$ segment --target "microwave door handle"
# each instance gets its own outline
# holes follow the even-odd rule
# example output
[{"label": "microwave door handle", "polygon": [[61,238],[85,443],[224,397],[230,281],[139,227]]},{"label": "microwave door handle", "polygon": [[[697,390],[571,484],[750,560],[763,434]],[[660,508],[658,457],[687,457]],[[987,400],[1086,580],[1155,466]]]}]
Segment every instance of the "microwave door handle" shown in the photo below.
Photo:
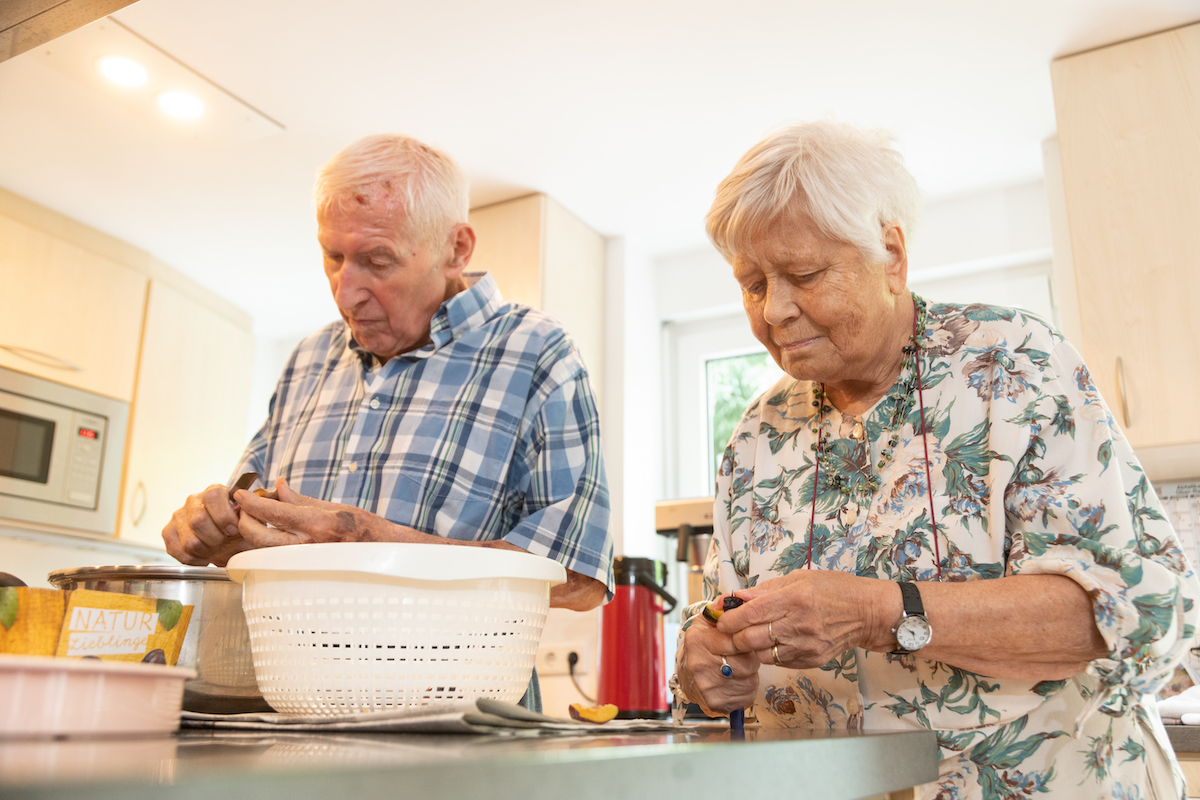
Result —
[{"label": "microwave door handle", "polygon": [[0,343],[0,348],[22,358],[48,367],[60,369],[67,369],[81,373],[85,368],[59,357],[32,349],[5,343]]},{"label": "microwave door handle", "polygon": [[133,497],[132,509],[132,524],[135,528],[139,525],[143,518],[147,509],[147,495],[145,486],[143,481],[139,480],[136,485]]}]

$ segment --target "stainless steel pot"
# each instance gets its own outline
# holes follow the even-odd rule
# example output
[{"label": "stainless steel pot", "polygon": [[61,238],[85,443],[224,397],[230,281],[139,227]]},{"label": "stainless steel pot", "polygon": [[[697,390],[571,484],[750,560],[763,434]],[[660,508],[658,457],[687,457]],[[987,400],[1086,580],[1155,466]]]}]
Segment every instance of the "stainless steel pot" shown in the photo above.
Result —
[{"label": "stainless steel pot", "polygon": [[230,580],[224,568],[166,565],[140,565],[136,566],[103,566],[56,570],[47,577],[52,585],[62,590],[85,589],[117,592],[161,599],[172,599],[193,607],[192,617],[181,648],[178,665],[195,669],[198,676],[185,684],[183,706],[185,710],[206,713],[228,713],[272,710],[262,697],[255,679],[248,631],[242,606],[242,587]]}]

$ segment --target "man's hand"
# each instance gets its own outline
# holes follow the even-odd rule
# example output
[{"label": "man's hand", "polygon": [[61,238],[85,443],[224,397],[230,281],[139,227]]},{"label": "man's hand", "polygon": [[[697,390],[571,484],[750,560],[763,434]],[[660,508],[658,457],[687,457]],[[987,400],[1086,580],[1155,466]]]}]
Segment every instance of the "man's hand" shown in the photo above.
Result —
[{"label": "man's hand", "polygon": [[194,566],[205,566],[212,563],[223,567],[231,556],[253,546],[243,539],[239,529],[239,517],[237,509],[230,500],[227,487],[215,483],[200,493],[189,496],[183,507],[175,511],[162,533],[164,544],[168,553],[182,563]]},{"label": "man's hand", "polygon": [[233,497],[242,512],[239,525],[241,536],[254,548],[313,543],[383,541],[421,541],[425,535],[413,529],[393,524],[379,516],[356,507],[324,501],[296,493],[282,477],[276,481],[278,500],[262,497],[248,490],[237,491]]},{"label": "man's hand", "polygon": [[[245,490],[237,492],[234,498],[242,511],[238,528],[249,548],[325,542],[399,542],[482,547],[528,552],[504,541],[465,541],[445,538],[394,523],[357,507],[323,501],[295,493],[281,477],[276,483],[278,500],[268,499]],[[605,598],[606,588],[602,582],[567,569],[567,582],[551,588],[551,606],[583,611],[597,607]]]}]

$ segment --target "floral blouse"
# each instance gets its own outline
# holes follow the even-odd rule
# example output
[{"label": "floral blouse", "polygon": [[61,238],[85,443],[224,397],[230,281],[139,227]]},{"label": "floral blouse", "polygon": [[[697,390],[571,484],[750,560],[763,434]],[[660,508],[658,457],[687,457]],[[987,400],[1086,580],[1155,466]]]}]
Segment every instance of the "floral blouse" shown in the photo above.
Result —
[{"label": "floral blouse", "polygon": [[[850,650],[819,669],[797,670],[763,666],[753,712],[763,726],[888,730],[934,728],[940,747],[940,778],[919,790],[922,797],[999,799],[1050,796],[1131,799],[1181,797],[1184,787],[1152,699],[1180,661],[1193,633],[1200,585],[1147,478],[1072,346],[1040,319],[1021,311],[981,305],[929,304],[917,360],[921,390],[914,402],[910,375],[861,418],[819,404],[820,386],[786,377],[750,405],[730,440],[717,477],[714,538],[705,569],[705,596],[710,598],[803,568],[838,570],[886,580],[967,581],[1022,574],[1062,574],[1087,589],[1109,654],[1072,679],[1039,682],[992,678],[916,656]],[[825,431],[814,505],[817,420]],[[685,630],[703,605],[685,610]]]}]

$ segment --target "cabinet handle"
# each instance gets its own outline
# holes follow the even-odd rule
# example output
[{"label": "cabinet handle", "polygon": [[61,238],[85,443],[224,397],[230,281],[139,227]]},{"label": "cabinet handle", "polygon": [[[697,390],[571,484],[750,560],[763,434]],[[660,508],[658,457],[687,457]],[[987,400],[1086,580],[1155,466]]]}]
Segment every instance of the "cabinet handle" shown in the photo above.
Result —
[{"label": "cabinet handle", "polygon": [[1130,413],[1126,390],[1126,382],[1124,374],[1122,357],[1116,357],[1116,372],[1119,394],[1122,410],[1122,418],[1126,429],[1131,428]]},{"label": "cabinet handle", "polygon": [[[143,482],[139,480],[134,491],[132,507],[135,510],[132,517],[132,526],[137,527],[141,521],[147,509],[147,498],[146,489]],[[140,508],[138,508],[138,500],[140,496]]]},{"label": "cabinet handle", "polygon": [[60,369],[67,369],[78,372],[84,371],[83,367],[56,356],[39,351],[15,345],[0,343],[0,348],[25,359],[48,367]]}]

